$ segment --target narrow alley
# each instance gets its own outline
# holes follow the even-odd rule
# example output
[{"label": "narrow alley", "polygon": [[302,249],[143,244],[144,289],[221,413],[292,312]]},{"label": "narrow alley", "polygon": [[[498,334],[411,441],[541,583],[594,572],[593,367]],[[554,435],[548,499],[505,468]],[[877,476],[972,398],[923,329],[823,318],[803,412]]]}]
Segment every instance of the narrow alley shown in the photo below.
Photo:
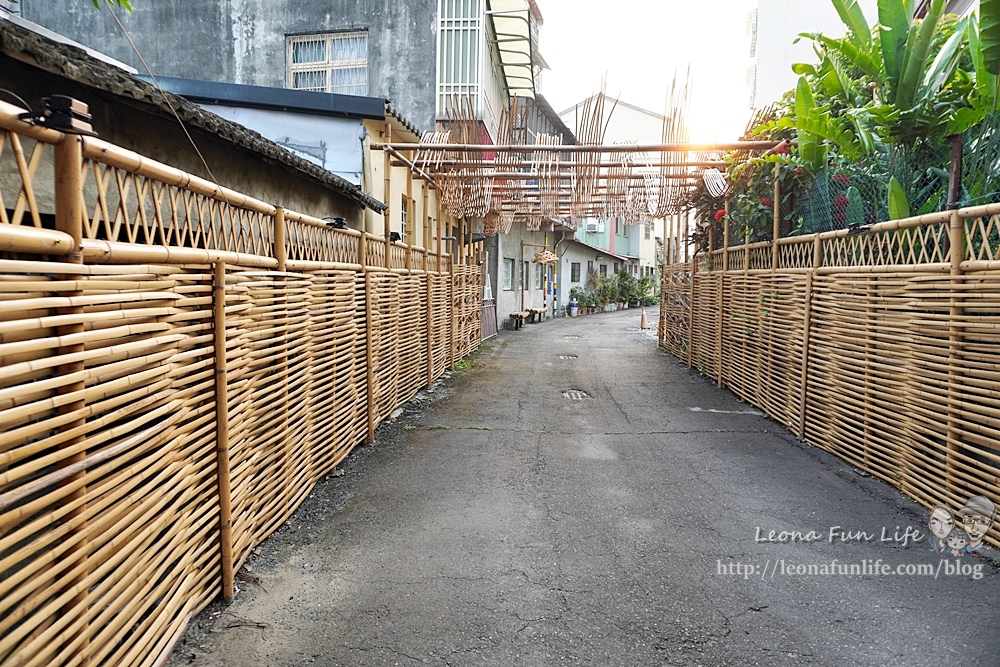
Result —
[{"label": "narrow alley", "polygon": [[546,321],[486,341],[470,365],[421,395],[381,429],[376,446],[359,448],[257,552],[237,578],[240,591],[231,607],[217,602],[200,614],[175,649],[170,664],[252,666],[330,665],[895,665],[996,664],[1000,643],[995,605],[1000,589],[991,549],[982,558],[947,558],[927,545],[927,510],[821,450],[806,446],[777,424],[656,348],[656,332],[639,330],[639,310]]}]

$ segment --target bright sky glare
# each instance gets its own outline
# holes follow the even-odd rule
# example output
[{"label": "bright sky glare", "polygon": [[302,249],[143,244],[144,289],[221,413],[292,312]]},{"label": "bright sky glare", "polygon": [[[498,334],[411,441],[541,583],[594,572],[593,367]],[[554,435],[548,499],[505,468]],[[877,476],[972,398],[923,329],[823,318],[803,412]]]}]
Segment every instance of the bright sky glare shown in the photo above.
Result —
[{"label": "bright sky glare", "polygon": [[746,77],[749,60],[748,11],[757,4],[753,0],[537,0],[544,20],[538,47],[552,70],[543,72],[541,92],[558,113],[598,91],[605,76],[607,96],[662,114],[675,71],[682,80],[690,63],[691,83],[689,122],[692,141],[728,141],[738,139],[750,115]]}]

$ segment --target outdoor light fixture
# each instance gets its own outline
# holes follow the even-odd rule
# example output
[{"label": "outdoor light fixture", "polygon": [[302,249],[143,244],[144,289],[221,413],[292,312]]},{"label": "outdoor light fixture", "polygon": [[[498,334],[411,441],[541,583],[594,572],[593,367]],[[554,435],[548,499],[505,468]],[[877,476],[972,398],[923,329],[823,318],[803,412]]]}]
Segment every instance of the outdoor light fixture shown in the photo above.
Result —
[{"label": "outdoor light fixture", "polygon": [[871,224],[859,224],[855,223],[848,226],[848,235],[852,235],[862,233],[867,231],[871,228]]},{"label": "outdoor light fixture", "polygon": [[347,229],[346,219],[342,217],[324,217],[323,219],[331,229]]},{"label": "outdoor light fixture", "polygon": [[97,136],[92,127],[91,122],[92,117],[89,113],[89,108],[87,104],[68,96],[62,95],[54,95],[42,98],[43,107],[40,111],[28,112],[19,114],[18,118],[27,122],[65,133],[92,136]]},{"label": "outdoor light fixture", "polygon": [[389,239],[390,237],[390,242],[396,242],[401,241],[401,234],[398,232],[390,232]]}]

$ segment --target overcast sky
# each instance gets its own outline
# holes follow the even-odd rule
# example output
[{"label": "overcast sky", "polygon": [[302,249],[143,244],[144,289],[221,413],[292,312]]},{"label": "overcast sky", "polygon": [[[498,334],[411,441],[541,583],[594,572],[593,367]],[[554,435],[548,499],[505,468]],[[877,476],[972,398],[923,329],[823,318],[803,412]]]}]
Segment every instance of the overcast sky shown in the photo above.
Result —
[{"label": "overcast sky", "polygon": [[746,33],[748,11],[757,2],[748,0],[536,0],[545,21],[540,36],[540,51],[552,69],[543,73],[542,92],[558,113],[598,91],[606,74],[608,96],[660,113],[664,112],[666,97],[676,70],[682,79],[690,63],[692,74],[691,107],[689,119],[693,141],[724,141],[737,139],[749,117],[748,93],[745,85],[750,43]]}]

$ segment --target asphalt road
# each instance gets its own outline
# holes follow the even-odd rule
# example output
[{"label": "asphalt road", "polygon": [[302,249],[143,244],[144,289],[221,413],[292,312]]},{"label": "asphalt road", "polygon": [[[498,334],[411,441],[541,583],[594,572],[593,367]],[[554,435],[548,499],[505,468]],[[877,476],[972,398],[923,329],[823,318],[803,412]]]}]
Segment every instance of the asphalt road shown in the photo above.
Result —
[{"label": "asphalt road", "polygon": [[[486,343],[469,369],[425,394],[380,432],[379,444],[361,449],[346,462],[343,476],[327,478],[288,524],[260,547],[233,606],[215,605],[202,613],[172,657],[172,663],[228,666],[361,665],[901,665],[1000,665],[1000,578],[991,558],[947,559],[905,535],[925,529],[928,513],[887,485],[859,475],[841,460],[801,443],[781,427],[657,349],[655,333],[639,331],[639,312],[631,310],[525,326]],[[916,566],[930,567],[938,576],[891,573]],[[790,542],[759,541],[773,531]],[[838,567],[859,567],[863,574],[838,573]],[[585,392],[589,398],[568,399],[563,392]]]}]

